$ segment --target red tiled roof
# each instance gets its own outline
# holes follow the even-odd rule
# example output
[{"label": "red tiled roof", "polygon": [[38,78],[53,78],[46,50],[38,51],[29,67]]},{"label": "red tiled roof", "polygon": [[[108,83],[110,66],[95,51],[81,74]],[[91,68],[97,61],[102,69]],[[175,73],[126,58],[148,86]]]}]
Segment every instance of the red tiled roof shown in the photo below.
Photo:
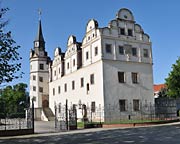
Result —
[{"label": "red tiled roof", "polygon": [[159,85],[154,85],[154,92],[160,91],[161,89],[166,87],[166,85],[164,84],[157,84]]}]

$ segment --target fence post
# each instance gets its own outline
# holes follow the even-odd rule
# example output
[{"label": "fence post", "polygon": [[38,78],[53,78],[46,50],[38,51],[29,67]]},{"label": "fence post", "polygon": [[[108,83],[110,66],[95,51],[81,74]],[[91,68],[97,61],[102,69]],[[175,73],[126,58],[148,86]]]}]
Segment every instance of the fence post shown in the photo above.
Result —
[{"label": "fence post", "polygon": [[66,128],[68,131],[68,100],[66,99],[65,114],[66,116]]},{"label": "fence post", "polygon": [[32,99],[32,124],[33,134],[34,132],[34,99]]},{"label": "fence post", "polygon": [[55,111],[55,130],[57,127],[57,108],[56,103],[54,107]]}]

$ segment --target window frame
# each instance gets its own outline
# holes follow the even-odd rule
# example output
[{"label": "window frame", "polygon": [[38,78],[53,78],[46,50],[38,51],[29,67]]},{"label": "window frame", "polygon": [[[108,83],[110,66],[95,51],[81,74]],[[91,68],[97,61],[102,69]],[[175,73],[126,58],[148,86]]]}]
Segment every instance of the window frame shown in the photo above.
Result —
[{"label": "window frame", "polygon": [[67,83],[65,83],[64,86],[64,92],[67,92]]},{"label": "window frame", "polygon": [[58,86],[58,94],[62,93],[61,92],[61,88],[62,87]]},{"label": "window frame", "polygon": [[90,83],[91,85],[95,84],[95,79],[94,74],[91,74],[90,77]]},{"label": "window frame", "polygon": [[81,86],[82,87],[84,87],[84,80],[83,76],[80,80]]},{"label": "window frame", "polygon": [[73,79],[72,84],[72,90],[75,90],[75,81]]},{"label": "window frame", "polygon": [[93,55],[97,56],[98,54],[98,47],[96,46],[94,50],[95,52],[95,54]]},{"label": "window frame", "polygon": [[70,67],[69,62],[67,62],[67,69],[71,68]]},{"label": "window frame", "polygon": [[133,30],[132,29],[128,29],[128,36],[133,36]]},{"label": "window frame", "polygon": [[136,111],[140,111],[140,100],[138,99],[133,99],[133,110]]},{"label": "window frame", "polygon": [[36,86],[33,86],[33,91],[37,92],[36,91]]},{"label": "window frame", "polygon": [[43,93],[43,87],[39,87],[39,92],[42,93]]},{"label": "window frame", "polygon": [[43,77],[41,76],[39,76],[39,82],[43,82]]},{"label": "window frame", "polygon": [[143,57],[148,58],[149,58],[149,50],[147,49],[143,49]]},{"label": "window frame", "polygon": [[132,48],[132,56],[138,57],[137,56],[137,48],[133,47]]},{"label": "window frame", "polygon": [[132,72],[131,75],[132,83],[134,84],[138,84],[138,73],[136,72]]},{"label": "window frame", "polygon": [[120,35],[125,35],[125,28],[120,28]]},{"label": "window frame", "polygon": [[124,55],[125,54],[124,47],[123,46],[119,46],[119,53],[120,55]]},{"label": "window frame", "polygon": [[53,96],[55,96],[55,88],[53,88]]},{"label": "window frame", "polygon": [[73,60],[73,67],[74,67],[76,63],[74,58]]},{"label": "window frame", "polygon": [[90,59],[89,58],[89,53],[90,52],[86,51],[86,60]]},{"label": "window frame", "polygon": [[44,64],[40,63],[42,64],[39,64],[39,68],[40,70],[44,70]]},{"label": "window frame", "polygon": [[119,99],[119,108],[120,112],[124,112],[127,111],[127,100],[125,99]]},{"label": "window frame", "polygon": [[119,71],[118,72],[118,82],[121,83],[125,83],[125,72]]},{"label": "window frame", "polygon": [[95,101],[92,101],[91,104],[91,112],[95,112],[96,110],[96,105]]},{"label": "window frame", "polygon": [[106,53],[111,54],[112,54],[112,44],[107,44],[105,45]]},{"label": "window frame", "polygon": [[36,75],[33,75],[33,81],[36,81]]}]

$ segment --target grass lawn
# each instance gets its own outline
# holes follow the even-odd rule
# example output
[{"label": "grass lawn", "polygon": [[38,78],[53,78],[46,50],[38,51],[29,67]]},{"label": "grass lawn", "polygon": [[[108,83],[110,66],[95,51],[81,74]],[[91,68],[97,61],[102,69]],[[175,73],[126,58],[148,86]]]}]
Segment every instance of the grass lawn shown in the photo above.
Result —
[{"label": "grass lawn", "polygon": [[139,123],[153,123],[158,122],[156,123],[161,122],[165,122],[168,120],[122,120],[118,121],[113,121],[102,123],[105,124],[126,124]]}]

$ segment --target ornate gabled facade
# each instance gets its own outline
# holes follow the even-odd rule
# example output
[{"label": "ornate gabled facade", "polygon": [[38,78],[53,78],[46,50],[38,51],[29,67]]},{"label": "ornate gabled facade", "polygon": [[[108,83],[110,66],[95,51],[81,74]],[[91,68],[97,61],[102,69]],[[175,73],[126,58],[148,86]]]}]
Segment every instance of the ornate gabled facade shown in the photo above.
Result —
[{"label": "ornate gabled facade", "polygon": [[[97,107],[103,107],[104,110],[103,117],[105,121],[108,116],[109,111],[108,106],[117,106],[118,108],[111,113],[112,120],[121,110],[125,118],[130,112],[136,111],[140,109],[140,105],[148,103],[154,104],[153,93],[153,83],[152,60],[152,48],[149,36],[144,32],[140,25],[136,23],[133,15],[130,10],[123,8],[118,11],[116,18],[110,21],[108,27],[99,28],[97,20],[92,19],[87,23],[85,35],[81,43],[76,41],[76,37],[71,35],[68,39],[66,52],[62,53],[60,48],[55,48],[54,57],[49,66],[46,64],[48,72],[43,75],[50,81],[46,84],[49,89],[49,107],[54,111],[55,105],[64,105],[68,99],[68,106],[84,104],[87,108],[92,106]],[[36,49],[36,45],[33,52],[33,53],[37,55],[40,48]],[[31,88],[39,83],[34,83],[30,81]],[[41,99],[40,94],[37,93],[37,99]],[[42,33],[41,24],[38,32]],[[31,89],[30,95],[33,96],[33,89]],[[30,57],[31,64],[34,58]],[[127,107],[128,104],[132,104],[132,107]],[[42,38],[41,42],[45,42]],[[37,60],[41,59],[39,56]],[[43,50],[45,54],[45,49],[43,49]]]}]

